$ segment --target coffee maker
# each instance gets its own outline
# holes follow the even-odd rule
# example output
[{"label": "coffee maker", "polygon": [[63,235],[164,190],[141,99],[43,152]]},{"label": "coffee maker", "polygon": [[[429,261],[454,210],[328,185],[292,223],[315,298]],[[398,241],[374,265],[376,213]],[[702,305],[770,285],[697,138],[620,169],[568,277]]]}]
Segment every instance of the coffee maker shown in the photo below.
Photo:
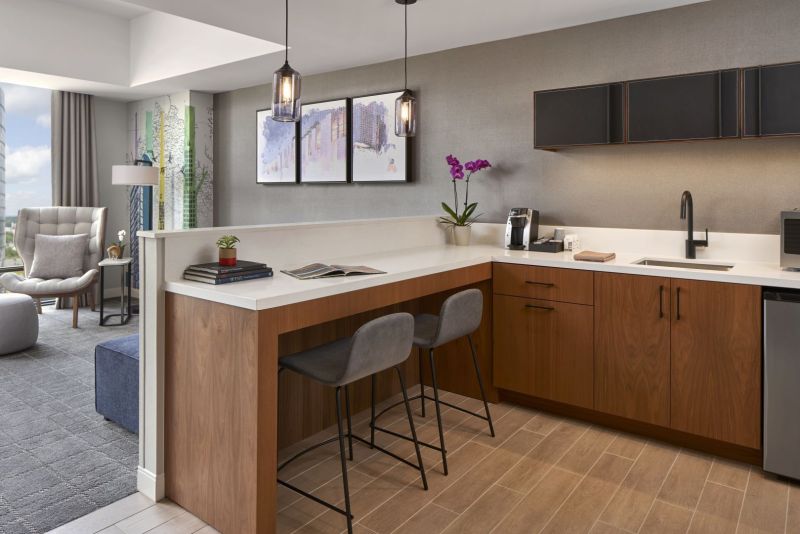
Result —
[{"label": "coffee maker", "polygon": [[531,243],[537,240],[538,236],[539,218],[539,212],[530,208],[512,208],[509,213],[505,236],[505,246],[510,249],[515,250],[524,250],[529,249]]}]

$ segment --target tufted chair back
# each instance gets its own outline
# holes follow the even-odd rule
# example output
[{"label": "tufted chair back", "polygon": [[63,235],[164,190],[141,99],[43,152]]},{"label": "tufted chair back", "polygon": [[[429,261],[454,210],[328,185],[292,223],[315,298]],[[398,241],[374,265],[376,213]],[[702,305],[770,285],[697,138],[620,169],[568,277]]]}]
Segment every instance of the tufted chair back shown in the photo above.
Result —
[{"label": "tufted chair back", "polygon": [[53,235],[70,235],[89,234],[89,245],[84,260],[84,272],[98,268],[98,263],[102,259],[105,247],[104,242],[107,208],[103,207],[46,207],[44,208],[24,208],[19,210],[14,238],[14,243],[23,261],[26,277],[33,262],[36,234]]}]

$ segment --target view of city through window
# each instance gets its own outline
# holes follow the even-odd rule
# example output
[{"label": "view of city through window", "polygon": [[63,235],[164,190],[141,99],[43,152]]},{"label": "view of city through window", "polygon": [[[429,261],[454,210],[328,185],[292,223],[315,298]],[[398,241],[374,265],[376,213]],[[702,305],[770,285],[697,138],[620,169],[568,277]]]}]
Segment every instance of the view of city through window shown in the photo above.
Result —
[{"label": "view of city through window", "polygon": [[50,121],[51,90],[0,83],[0,228],[4,231],[0,240],[0,268],[20,266],[22,262],[13,244],[13,235],[19,208],[47,206],[51,204],[51,174]]}]

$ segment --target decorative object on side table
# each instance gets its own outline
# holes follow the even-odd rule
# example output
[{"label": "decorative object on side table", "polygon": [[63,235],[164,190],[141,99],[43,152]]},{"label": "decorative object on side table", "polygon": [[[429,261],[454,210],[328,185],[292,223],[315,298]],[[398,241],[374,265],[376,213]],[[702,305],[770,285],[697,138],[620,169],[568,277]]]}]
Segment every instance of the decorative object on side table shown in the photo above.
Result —
[{"label": "decorative object on side table", "polygon": [[126,231],[123,229],[118,232],[118,241],[107,248],[108,258],[113,260],[120,259],[124,256]]},{"label": "decorative object on side table", "polygon": [[219,250],[219,265],[224,266],[236,266],[237,262],[236,251],[236,244],[240,242],[237,236],[230,235],[226,235],[219,238],[216,243]]},{"label": "decorative object on side table", "polygon": [[[446,215],[439,218],[441,223],[448,225],[452,228],[455,244],[462,246],[469,245],[471,233],[471,226],[481,214],[475,214],[478,204],[477,202],[469,203],[469,183],[472,175],[483,170],[491,167],[489,161],[481,159],[470,161],[462,165],[458,159],[452,155],[447,155],[446,160],[450,168],[451,181],[453,185],[454,203],[452,208],[446,203],[442,201],[441,205]],[[463,210],[459,213],[458,189],[457,180],[465,181],[466,185],[465,197],[463,204]],[[464,174],[465,168],[468,174]]]}]

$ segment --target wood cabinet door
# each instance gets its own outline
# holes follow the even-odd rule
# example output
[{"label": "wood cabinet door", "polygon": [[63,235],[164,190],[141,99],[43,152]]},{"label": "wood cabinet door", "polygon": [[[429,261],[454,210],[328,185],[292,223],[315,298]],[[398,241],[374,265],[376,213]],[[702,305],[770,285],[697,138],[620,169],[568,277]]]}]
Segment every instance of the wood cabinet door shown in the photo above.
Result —
[{"label": "wood cabinet door", "polygon": [[528,299],[517,297],[501,295],[494,295],[493,300],[493,383],[495,387],[529,395],[533,395],[530,339],[530,333],[527,309]]},{"label": "wood cabinet door", "polygon": [[593,306],[531,299],[525,303],[530,335],[532,383],[532,395],[584,408],[593,408]]},{"label": "wood cabinet door", "polygon": [[669,427],[670,420],[670,282],[668,278],[607,273],[595,273],[594,287],[595,291],[594,336],[595,340],[594,377],[594,408],[599,411],[653,424]]},{"label": "wood cabinet door", "polygon": [[761,288],[757,286],[673,279],[671,283],[672,289],[671,356],[671,428],[756,449],[761,447],[761,386],[762,382],[761,331]]}]

